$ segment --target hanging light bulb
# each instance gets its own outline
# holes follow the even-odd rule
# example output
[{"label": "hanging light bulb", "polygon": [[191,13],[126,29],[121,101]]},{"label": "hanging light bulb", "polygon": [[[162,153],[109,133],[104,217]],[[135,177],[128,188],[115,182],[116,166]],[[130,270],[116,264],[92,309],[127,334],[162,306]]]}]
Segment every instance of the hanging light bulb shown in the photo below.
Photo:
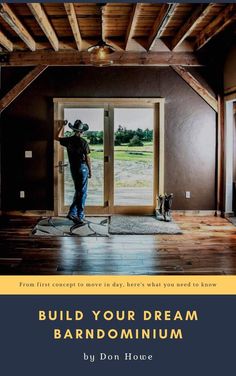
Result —
[{"label": "hanging light bulb", "polygon": [[98,66],[109,66],[113,64],[113,61],[110,55],[116,50],[110,45],[109,45],[102,40],[101,40],[96,44],[87,49],[90,54],[90,61],[93,65]]}]

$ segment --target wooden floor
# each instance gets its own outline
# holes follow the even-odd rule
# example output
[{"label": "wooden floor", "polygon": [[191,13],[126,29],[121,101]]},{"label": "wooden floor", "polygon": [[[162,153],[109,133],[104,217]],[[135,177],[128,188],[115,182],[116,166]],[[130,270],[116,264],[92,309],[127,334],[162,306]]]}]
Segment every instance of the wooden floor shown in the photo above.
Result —
[{"label": "wooden floor", "polygon": [[17,218],[9,220],[1,220],[0,235],[0,275],[7,275],[110,275],[179,275],[236,274],[236,228],[225,219],[218,217],[193,217],[179,216],[174,218],[183,231],[183,235],[167,235],[157,236],[147,235],[137,236],[117,235],[106,238],[49,237],[39,237],[31,236],[31,230],[36,222],[35,218]]}]

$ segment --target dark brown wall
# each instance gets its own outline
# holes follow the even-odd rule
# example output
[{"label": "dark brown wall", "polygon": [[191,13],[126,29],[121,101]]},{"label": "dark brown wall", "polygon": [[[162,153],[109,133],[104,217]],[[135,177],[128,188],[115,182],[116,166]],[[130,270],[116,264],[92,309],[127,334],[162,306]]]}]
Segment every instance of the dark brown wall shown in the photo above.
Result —
[{"label": "dark brown wall", "polygon": [[[166,98],[165,111],[165,191],[174,193],[174,209],[215,209],[215,131],[216,117],[214,111],[170,68],[148,67],[115,67],[103,68],[81,67],[62,67],[60,68],[49,68],[16,100],[2,113],[1,123],[3,140],[2,151],[2,187],[3,209],[53,209],[53,97],[162,97]],[[2,79],[2,92],[6,92],[28,69],[3,68]],[[24,159],[24,150],[33,150],[33,159]],[[26,200],[19,199],[19,190],[26,190]],[[185,199],[185,191],[191,191],[191,199]]]}]

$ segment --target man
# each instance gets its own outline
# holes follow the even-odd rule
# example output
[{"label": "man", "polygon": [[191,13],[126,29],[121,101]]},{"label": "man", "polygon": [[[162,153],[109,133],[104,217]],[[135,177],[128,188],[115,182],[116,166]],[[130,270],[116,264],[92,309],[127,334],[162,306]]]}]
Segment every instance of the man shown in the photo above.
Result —
[{"label": "man", "polygon": [[67,217],[75,223],[82,225],[84,222],[84,210],[87,194],[88,178],[91,178],[91,163],[89,155],[90,151],[89,146],[86,140],[81,137],[84,131],[88,131],[89,127],[87,124],[83,124],[81,120],[76,120],[74,124],[69,123],[68,125],[75,133],[71,136],[67,137],[63,137],[63,125],[60,130],[57,138],[61,145],[67,148],[68,158],[69,160],[71,173],[73,180],[75,188],[75,192],[72,204],[71,205]]}]

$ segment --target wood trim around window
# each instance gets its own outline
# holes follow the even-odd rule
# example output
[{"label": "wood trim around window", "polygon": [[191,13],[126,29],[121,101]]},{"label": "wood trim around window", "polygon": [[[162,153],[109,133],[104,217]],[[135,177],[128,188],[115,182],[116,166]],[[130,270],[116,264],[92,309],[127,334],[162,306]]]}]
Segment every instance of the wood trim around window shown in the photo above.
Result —
[{"label": "wood trim around window", "polygon": [[[154,183],[153,206],[115,206],[110,203],[109,207],[102,206],[90,207],[86,207],[86,213],[90,215],[95,214],[101,215],[116,214],[153,214],[155,210],[158,195],[164,193],[164,108],[165,98],[54,98],[54,132],[56,132],[58,121],[63,120],[63,112],[64,108],[85,107],[89,108],[100,107],[125,107],[130,108],[139,107],[154,108],[154,173],[153,177]],[[57,173],[57,166],[61,156],[62,150],[58,141],[54,141],[54,215],[65,215],[65,208],[61,207],[60,193],[60,186],[63,185],[62,176]],[[112,157],[110,161],[110,166],[104,166],[104,186],[109,187],[104,193],[104,202],[108,199],[113,202],[114,195],[113,188],[113,177],[111,172],[114,161]],[[112,141],[113,137],[110,132],[114,130],[109,126],[110,131],[107,136],[109,141],[107,147],[108,150],[103,149],[105,154],[106,150],[112,156],[113,147]],[[112,123],[112,117],[113,111],[109,111],[109,119],[105,119],[105,127],[108,127],[107,122]]]}]

